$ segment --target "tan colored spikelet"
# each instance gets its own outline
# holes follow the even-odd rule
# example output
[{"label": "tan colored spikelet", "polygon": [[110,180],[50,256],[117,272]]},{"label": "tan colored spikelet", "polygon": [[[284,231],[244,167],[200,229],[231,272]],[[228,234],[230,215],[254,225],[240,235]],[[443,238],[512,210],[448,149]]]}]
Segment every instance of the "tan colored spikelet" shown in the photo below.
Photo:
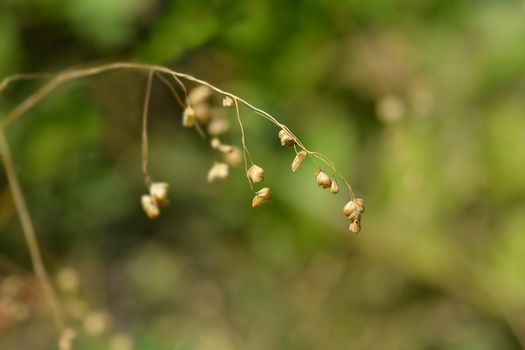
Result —
[{"label": "tan colored spikelet", "polygon": [[352,221],[349,227],[349,230],[354,233],[359,233],[361,229],[360,222],[357,220],[353,220],[355,221]]},{"label": "tan colored spikelet", "polygon": [[254,208],[258,208],[263,204],[271,201],[272,197],[271,191],[269,188],[265,187],[258,191],[256,193],[252,200],[252,207]]},{"label": "tan colored spikelet", "polygon": [[183,113],[182,125],[185,127],[193,127],[195,124],[196,117],[195,116],[195,111],[191,106],[187,106],[189,107],[186,107]]},{"label": "tan colored spikelet", "polygon": [[166,206],[169,204],[169,200],[167,195],[168,193],[169,188],[169,184],[164,182],[158,182],[156,183],[152,183],[149,190],[150,194],[151,197],[162,207]]},{"label": "tan colored spikelet", "polygon": [[316,179],[318,186],[322,187],[324,189],[331,187],[332,183],[332,181],[330,177],[323,171],[320,168],[316,173]]},{"label": "tan colored spikelet", "polygon": [[209,171],[207,177],[208,182],[210,183],[227,178],[229,174],[229,169],[228,164],[220,162],[215,162],[211,169]]},{"label": "tan colored spikelet", "polygon": [[253,183],[259,183],[263,181],[264,179],[265,174],[264,169],[254,164],[247,170],[247,175]]},{"label": "tan colored spikelet", "polygon": [[72,350],[73,348],[72,343],[77,334],[75,330],[69,327],[65,327],[60,333],[59,338],[59,350]]},{"label": "tan colored spikelet", "polygon": [[357,205],[360,207],[362,213],[363,212],[365,211],[365,203],[364,199],[360,198],[356,198],[355,200]]},{"label": "tan colored spikelet", "polygon": [[141,198],[141,202],[143,209],[149,218],[152,219],[158,217],[160,214],[160,210],[158,205],[156,201],[149,195],[143,195]]},{"label": "tan colored spikelet", "polygon": [[212,119],[207,128],[208,132],[211,136],[218,136],[222,134],[223,134],[229,130],[229,123],[227,119],[223,117],[217,117]]},{"label": "tan colored spikelet", "polygon": [[215,137],[211,139],[210,144],[211,148],[214,149],[219,149],[219,148],[221,145],[220,139],[216,137]]},{"label": "tan colored spikelet", "polygon": [[204,103],[209,99],[212,94],[212,90],[207,86],[203,85],[199,85],[190,91],[188,95],[188,100],[191,105],[196,105]]},{"label": "tan colored spikelet", "polygon": [[291,168],[293,172],[296,172],[299,168],[301,165],[307,154],[306,151],[302,150],[296,154],[296,155],[291,165]]},{"label": "tan colored spikelet", "polygon": [[232,151],[224,154],[224,158],[227,163],[232,166],[237,166],[242,162],[243,156],[242,152],[239,147],[233,146]]},{"label": "tan colored spikelet", "polygon": [[279,139],[280,139],[282,147],[283,146],[294,146],[295,144],[295,142],[291,136],[288,132],[282,129],[281,129],[278,134]]},{"label": "tan colored spikelet", "polygon": [[221,144],[218,148],[219,151],[224,154],[229,153],[233,151],[233,146],[229,145],[227,145]]},{"label": "tan colored spikelet", "polygon": [[337,194],[339,191],[339,187],[335,179],[333,179],[331,180],[332,184],[331,182],[330,192],[333,194]]},{"label": "tan colored spikelet", "polygon": [[233,99],[229,96],[224,96],[222,103],[223,107],[230,108],[234,107],[235,104]]},{"label": "tan colored spikelet", "polygon": [[213,111],[208,104],[202,103],[200,104],[192,105],[195,113],[195,118],[197,122],[201,125],[205,125],[209,123],[209,122],[212,117]]}]

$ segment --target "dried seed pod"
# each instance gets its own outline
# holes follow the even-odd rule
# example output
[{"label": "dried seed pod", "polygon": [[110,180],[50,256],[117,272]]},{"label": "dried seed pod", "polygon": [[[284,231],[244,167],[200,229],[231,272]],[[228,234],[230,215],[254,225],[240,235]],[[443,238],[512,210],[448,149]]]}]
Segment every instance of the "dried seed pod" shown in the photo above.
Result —
[{"label": "dried seed pod", "polygon": [[224,96],[222,103],[223,107],[230,108],[234,107],[235,104],[233,100],[230,96]]},{"label": "dried seed pod", "polygon": [[302,163],[307,154],[306,151],[302,150],[301,149],[296,155],[292,163],[291,168],[293,172],[297,171]]},{"label": "dried seed pod", "polygon": [[357,205],[360,207],[362,213],[363,212],[365,211],[365,203],[364,199],[360,198],[356,198],[355,200]]},{"label": "dried seed pod", "polygon": [[332,183],[332,181],[331,179],[326,173],[319,169],[316,173],[316,178],[318,186],[322,187],[324,189],[331,187]]},{"label": "dried seed pod", "polygon": [[214,149],[219,149],[220,145],[221,147],[221,143],[219,139],[220,138],[215,137],[211,139],[210,144],[211,148]]},{"label": "dried seed pod", "polygon": [[335,179],[333,179],[331,180],[332,184],[331,182],[330,192],[333,194],[337,194],[339,191],[339,187]]},{"label": "dried seed pod", "polygon": [[347,202],[343,209],[343,212],[345,216],[349,217],[358,210],[359,207],[355,201],[356,200],[349,200],[351,201]]},{"label": "dried seed pod", "polygon": [[291,136],[285,130],[281,129],[278,134],[279,139],[280,139],[282,147],[283,146],[291,146],[295,145],[295,142]]},{"label": "dried seed pod", "polygon": [[213,112],[209,105],[204,103],[199,103],[201,104],[194,104],[192,105],[195,112],[195,118],[197,122],[201,125],[205,125],[208,124],[212,116]]},{"label": "dried seed pod", "polygon": [[144,210],[149,218],[152,219],[158,217],[160,214],[160,210],[156,201],[149,195],[143,195],[141,198],[141,203]]},{"label": "dried seed pod", "polygon": [[149,189],[150,195],[161,207],[169,204],[169,200],[167,195],[169,188],[169,183],[160,182],[158,183],[152,183]]},{"label": "dried seed pod", "polygon": [[352,221],[349,227],[349,230],[354,233],[359,233],[361,229],[360,224],[361,223],[357,220],[353,220],[355,221]]},{"label": "dried seed pod", "polygon": [[227,153],[224,154],[224,158],[227,163],[232,166],[237,166],[241,163],[243,158],[243,154],[241,150],[237,147],[233,146],[231,152]]},{"label": "dried seed pod", "polygon": [[220,162],[215,162],[211,169],[209,171],[207,177],[209,183],[212,183],[218,180],[221,180],[226,178],[229,174],[229,169],[228,164]]},{"label": "dried seed pod", "polygon": [[195,123],[196,117],[195,111],[191,106],[187,106],[189,107],[186,107],[183,113],[182,125],[185,127],[193,127]]},{"label": "dried seed pod", "polygon": [[207,102],[212,93],[212,90],[207,86],[203,85],[199,85],[190,91],[188,95],[188,100],[190,104],[195,105]]},{"label": "dried seed pod", "polygon": [[258,191],[257,191],[255,195],[252,200],[252,206],[253,208],[257,208],[261,206],[264,203],[270,202],[272,198],[272,196],[271,192],[269,188],[264,188]]},{"label": "dried seed pod", "polygon": [[221,144],[218,148],[219,151],[224,154],[229,153],[233,151],[233,146],[229,145],[227,145]]},{"label": "dried seed pod", "polygon": [[212,136],[217,136],[222,134],[228,131],[229,129],[229,123],[227,119],[222,117],[216,117],[218,118],[213,118],[209,124],[207,129],[209,134]]},{"label": "dried seed pod", "polygon": [[264,170],[260,167],[254,164],[248,169],[247,174],[250,179],[253,183],[259,183],[263,181],[264,179],[264,174],[265,176]]}]

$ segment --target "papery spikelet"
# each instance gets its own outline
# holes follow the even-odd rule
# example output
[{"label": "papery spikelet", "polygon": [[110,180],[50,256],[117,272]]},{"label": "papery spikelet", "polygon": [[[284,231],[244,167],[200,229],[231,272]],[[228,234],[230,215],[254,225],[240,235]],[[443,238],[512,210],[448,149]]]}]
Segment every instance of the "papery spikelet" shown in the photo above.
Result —
[{"label": "papery spikelet", "polygon": [[224,107],[230,108],[234,107],[235,104],[233,99],[229,96],[225,96],[222,101],[223,108]]},{"label": "papery spikelet", "polygon": [[190,91],[188,95],[188,100],[190,104],[194,105],[201,104],[207,101],[211,95],[212,93],[212,89],[207,86],[203,85],[199,85]]},{"label": "papery spikelet", "polygon": [[248,169],[247,174],[247,175],[253,183],[258,183],[263,181],[265,173],[263,169],[260,167],[254,164]]},{"label": "papery spikelet", "polygon": [[354,233],[356,233],[356,234],[360,232],[361,228],[360,224],[358,220],[353,220],[355,221],[352,221],[349,227],[349,230]]},{"label": "papery spikelet", "polygon": [[209,170],[207,178],[209,183],[212,183],[218,180],[226,179],[229,174],[229,169],[228,164],[220,162],[215,162],[211,169]]},{"label": "papery spikelet", "polygon": [[182,124],[185,127],[193,127],[195,124],[196,117],[195,116],[195,111],[191,106],[187,106],[189,107],[186,107],[183,113]]},{"label": "papery spikelet", "polygon": [[306,151],[302,150],[301,150],[296,155],[292,163],[291,168],[293,172],[296,172],[298,170],[307,154]]},{"label": "papery spikelet", "polygon": [[323,171],[319,169],[316,173],[316,179],[318,186],[322,187],[324,189],[331,187],[332,183],[331,178]]},{"label": "papery spikelet", "polygon": [[150,194],[151,197],[161,206],[165,206],[170,203],[169,202],[167,194],[169,189],[169,183],[159,182],[157,183],[152,183],[149,190]]},{"label": "papery spikelet", "polygon": [[281,142],[281,145],[286,146],[291,146],[295,145],[295,142],[291,136],[288,132],[282,129],[281,129],[278,134],[278,136]]},{"label": "papery spikelet", "polygon": [[160,210],[156,201],[149,195],[143,195],[141,198],[141,203],[144,210],[148,217],[151,219],[158,217],[160,214]]},{"label": "papery spikelet", "polygon": [[330,192],[333,194],[337,194],[339,191],[339,187],[335,179],[332,179],[331,182]]},{"label": "papery spikelet", "polygon": [[237,147],[233,145],[232,151],[224,154],[224,158],[227,163],[232,166],[237,166],[241,163],[243,158],[243,154],[241,150]]},{"label": "papery spikelet", "polygon": [[261,206],[264,203],[270,202],[272,198],[271,190],[268,188],[262,188],[261,190],[257,191],[255,195],[252,200],[252,206],[253,208],[257,208]]}]

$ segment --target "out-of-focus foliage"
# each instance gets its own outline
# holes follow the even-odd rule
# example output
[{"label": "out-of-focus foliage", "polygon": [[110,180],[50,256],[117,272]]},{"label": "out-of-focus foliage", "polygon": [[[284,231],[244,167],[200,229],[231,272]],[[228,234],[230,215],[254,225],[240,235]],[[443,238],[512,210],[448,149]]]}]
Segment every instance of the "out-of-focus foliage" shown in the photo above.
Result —
[{"label": "out-of-focus foliage", "polygon": [[[294,175],[289,169],[293,154],[280,147],[273,125],[243,110],[249,148],[267,174],[265,183],[274,190],[274,203],[257,210],[250,209],[251,193],[240,167],[223,183],[207,185],[206,171],[216,157],[196,134],[180,128],[180,110],[161,84],[154,85],[151,120],[151,171],[154,178],[172,183],[172,203],[155,222],[147,220],[138,203],[144,188],[140,165],[140,120],[146,77],[133,72],[117,72],[65,85],[7,130],[8,136],[47,264],[67,312],[79,330],[78,349],[193,349],[517,349],[525,346],[525,9],[524,1],[316,0],[310,1],[6,0],[0,1],[0,75],[53,71],[77,65],[124,60],[163,64],[193,74],[237,94],[279,117],[311,148],[329,154],[344,174],[348,174],[356,192],[368,201],[360,236],[349,235],[341,209],[347,199],[343,193],[335,197],[315,187],[314,165],[307,163]],[[51,349],[55,338],[37,290],[7,183],[2,172],[0,192],[0,349]],[[35,83],[16,83],[0,97],[1,115],[39,86]]]}]

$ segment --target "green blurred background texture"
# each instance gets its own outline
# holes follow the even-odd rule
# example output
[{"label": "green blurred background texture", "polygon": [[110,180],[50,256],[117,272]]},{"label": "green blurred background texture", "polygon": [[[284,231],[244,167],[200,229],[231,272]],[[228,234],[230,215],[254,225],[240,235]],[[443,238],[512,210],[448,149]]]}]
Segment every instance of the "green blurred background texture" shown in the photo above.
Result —
[{"label": "green blurred background texture", "polygon": [[[329,155],[351,182],[356,193],[368,201],[360,235],[348,233],[348,221],[340,211],[348,196],[333,196],[315,186],[314,165],[307,162],[295,175],[289,170],[293,152],[280,146],[274,125],[243,109],[248,145],[256,162],[267,170],[265,184],[274,190],[273,203],[255,211],[250,206],[252,194],[240,166],[226,181],[211,185],[206,182],[207,169],[218,157],[197,134],[180,126],[181,110],[159,80],[154,83],[151,111],[151,173],[155,179],[171,183],[171,204],[157,221],[147,220],[138,201],[145,190],[140,167],[140,121],[146,78],[142,73],[120,71],[65,84],[6,131],[50,275],[72,324],[78,329],[77,349],[172,349],[176,350],[283,349],[516,349],[525,347],[525,1],[385,0],[209,1],[125,0],[0,0],[0,77],[23,72],[54,72],[73,66],[121,61],[161,64],[203,78],[267,110],[291,128],[308,147]],[[52,349],[56,340],[32,274],[32,268],[4,172],[0,175],[0,349]],[[0,98],[0,117],[38,87],[38,82],[15,83]],[[10,319],[7,304],[15,298],[19,319]],[[241,140],[233,118],[231,142],[238,145]]]}]

